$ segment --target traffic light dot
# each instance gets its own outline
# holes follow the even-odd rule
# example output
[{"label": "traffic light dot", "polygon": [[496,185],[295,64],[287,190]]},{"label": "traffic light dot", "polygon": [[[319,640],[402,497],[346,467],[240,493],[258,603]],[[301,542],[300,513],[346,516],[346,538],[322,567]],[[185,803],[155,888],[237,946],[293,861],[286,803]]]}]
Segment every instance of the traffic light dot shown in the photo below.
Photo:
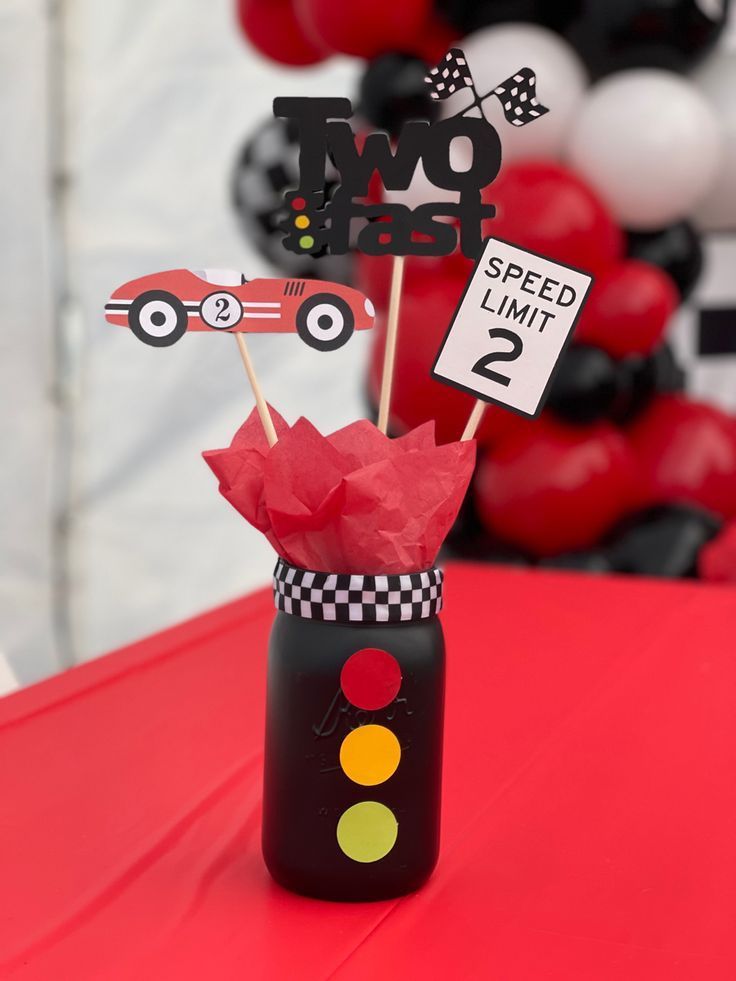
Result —
[{"label": "traffic light dot", "polygon": [[385,650],[373,648],[364,648],[351,655],[343,666],[340,677],[340,682],[343,693],[351,704],[363,710],[373,711],[383,708],[392,702],[397,695],[402,681],[401,670],[395,657]]},{"label": "traffic light dot", "polygon": [[314,244],[314,238],[310,235],[303,235],[299,240],[299,245],[304,249],[310,249]]},{"label": "traffic light dot", "polygon": [[299,215],[295,220],[295,224],[297,228],[302,229],[309,227],[310,223],[309,218],[305,215]]},{"label": "traffic light dot", "polygon": [[306,200],[302,197],[297,197],[292,200],[291,205],[294,210],[302,210],[306,205]]},{"label": "traffic light dot", "polygon": [[392,731],[382,725],[370,724],[355,728],[345,737],[341,745],[339,757],[341,766],[347,777],[355,783],[365,786],[373,786],[383,783],[393,775],[399,764],[401,756],[401,749],[397,738]]},{"label": "traffic light dot", "polygon": [[390,852],[396,843],[398,832],[398,822],[390,809],[381,803],[372,801],[362,801],[348,808],[340,817],[337,827],[337,838],[339,846],[345,855],[356,862],[369,863],[382,859]]}]

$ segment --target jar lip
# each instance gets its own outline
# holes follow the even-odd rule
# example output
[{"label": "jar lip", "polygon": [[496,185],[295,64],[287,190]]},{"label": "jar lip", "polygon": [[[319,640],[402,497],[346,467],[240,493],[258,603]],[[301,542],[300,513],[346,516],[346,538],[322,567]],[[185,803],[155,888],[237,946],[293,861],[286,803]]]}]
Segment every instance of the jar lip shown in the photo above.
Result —
[{"label": "jar lip", "polygon": [[278,610],[307,619],[346,623],[392,623],[418,621],[435,616],[442,608],[443,571],[436,567],[413,573],[383,575],[316,572],[302,569],[279,557],[274,571],[273,584],[275,604]]}]

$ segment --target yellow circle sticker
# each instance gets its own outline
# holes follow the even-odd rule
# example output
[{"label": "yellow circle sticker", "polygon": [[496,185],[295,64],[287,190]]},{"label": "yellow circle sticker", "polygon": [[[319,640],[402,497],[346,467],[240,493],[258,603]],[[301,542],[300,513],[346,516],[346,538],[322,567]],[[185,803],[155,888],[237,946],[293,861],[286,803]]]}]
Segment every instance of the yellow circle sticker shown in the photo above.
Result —
[{"label": "yellow circle sticker", "polygon": [[399,765],[401,754],[401,749],[397,738],[392,731],[382,725],[370,724],[352,730],[343,740],[340,750],[340,763],[344,772],[353,782],[366,786],[372,786],[383,783],[391,777]]},{"label": "yellow circle sticker", "polygon": [[395,845],[398,833],[398,823],[392,811],[383,804],[373,801],[362,801],[348,808],[340,817],[337,827],[337,838],[340,849],[355,862],[368,863],[378,861],[387,855]]}]

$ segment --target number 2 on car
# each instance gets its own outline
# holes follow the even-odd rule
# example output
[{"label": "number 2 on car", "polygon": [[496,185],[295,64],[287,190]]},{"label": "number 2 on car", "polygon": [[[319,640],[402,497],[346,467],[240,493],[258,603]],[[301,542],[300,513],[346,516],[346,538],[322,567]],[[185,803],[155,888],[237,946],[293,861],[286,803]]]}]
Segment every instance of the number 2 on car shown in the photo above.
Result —
[{"label": "number 2 on car", "polygon": [[432,369],[432,376],[439,381],[452,385],[487,401],[497,403],[533,418],[540,412],[556,366],[576,324],[592,282],[590,274],[546,258],[495,238],[489,238],[469,280]]}]

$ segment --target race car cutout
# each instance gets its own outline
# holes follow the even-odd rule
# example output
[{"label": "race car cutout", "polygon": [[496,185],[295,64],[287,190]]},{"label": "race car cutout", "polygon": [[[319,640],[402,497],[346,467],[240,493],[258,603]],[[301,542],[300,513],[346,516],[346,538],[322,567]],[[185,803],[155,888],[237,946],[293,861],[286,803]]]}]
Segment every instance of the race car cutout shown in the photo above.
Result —
[{"label": "race car cutout", "polygon": [[147,275],[127,283],[115,291],[105,306],[106,318],[110,323],[128,327],[139,340],[154,347],[166,347],[175,343],[188,331],[263,332],[297,332],[305,343],[320,351],[334,350],[344,345],[355,331],[373,327],[375,312],[372,302],[356,289],[330,282],[300,279],[257,279],[248,281],[242,273],[226,270],[173,270]]}]

